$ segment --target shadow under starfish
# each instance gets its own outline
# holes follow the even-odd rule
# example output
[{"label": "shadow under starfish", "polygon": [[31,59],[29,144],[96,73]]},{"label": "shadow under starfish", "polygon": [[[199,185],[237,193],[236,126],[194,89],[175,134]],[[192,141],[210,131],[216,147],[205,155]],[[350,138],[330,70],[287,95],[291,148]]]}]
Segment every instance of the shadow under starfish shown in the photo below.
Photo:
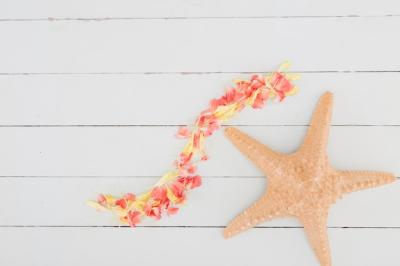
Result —
[{"label": "shadow under starfish", "polygon": [[235,218],[224,230],[224,237],[228,238],[268,220],[279,217],[296,217],[303,223],[305,231],[319,261],[322,266],[331,266],[331,261],[328,237],[326,228],[329,208],[336,200],[346,193],[373,187],[395,181],[394,175],[385,172],[367,171],[343,171],[334,169],[329,163],[327,155],[327,147],[333,100],[333,94],[327,91],[320,99],[314,112],[309,128],[302,145],[297,151],[291,154],[283,154],[272,150],[263,144],[235,128],[230,127],[225,130],[226,135],[238,149],[256,165],[269,178],[269,184],[263,196],[242,213]]}]

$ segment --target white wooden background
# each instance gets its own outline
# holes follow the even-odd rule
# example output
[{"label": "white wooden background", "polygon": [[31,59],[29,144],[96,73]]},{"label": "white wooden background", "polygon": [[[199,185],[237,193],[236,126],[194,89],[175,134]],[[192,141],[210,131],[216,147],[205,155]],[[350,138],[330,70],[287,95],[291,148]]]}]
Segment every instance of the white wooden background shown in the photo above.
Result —
[{"label": "white wooden background", "polygon": [[[366,1],[344,0],[331,1],[307,0],[294,1],[284,0],[185,0],[112,1],[44,0],[35,1],[1,0],[0,8],[0,265],[95,265],[99,266],[114,265],[318,265],[299,223],[288,219],[269,222],[229,240],[222,239],[222,228],[237,214],[263,193],[266,182],[254,166],[235,150],[220,132],[209,141],[210,160],[199,169],[205,177],[203,186],[191,193],[188,203],[176,216],[158,222],[148,221],[135,230],[120,226],[108,213],[98,213],[85,205],[85,201],[101,192],[140,192],[153,183],[168,167],[184,143],[172,137],[178,126],[191,122],[197,113],[205,107],[210,99],[220,95],[233,78],[245,77],[254,72],[269,72],[286,58],[293,62],[293,71],[302,73],[299,94],[282,104],[273,104],[260,111],[247,110],[231,122],[276,149],[288,152],[293,151],[301,141],[317,98],[326,90],[336,93],[329,151],[332,163],[338,168],[387,170],[400,176],[400,36],[400,3],[395,0]],[[350,194],[332,208],[329,219],[329,232],[334,266],[400,266],[400,183]]]}]

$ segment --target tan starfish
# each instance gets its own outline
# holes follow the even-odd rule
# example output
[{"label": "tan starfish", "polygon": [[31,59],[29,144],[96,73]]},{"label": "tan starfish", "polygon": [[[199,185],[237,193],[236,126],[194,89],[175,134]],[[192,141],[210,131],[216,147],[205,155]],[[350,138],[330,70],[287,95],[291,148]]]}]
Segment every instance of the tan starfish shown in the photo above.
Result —
[{"label": "tan starfish", "polygon": [[263,196],[229,224],[224,231],[224,237],[228,238],[265,221],[278,217],[296,217],[302,222],[306,233],[319,261],[322,266],[330,266],[331,262],[327,231],[326,227],[329,207],[343,194],[392,182],[396,179],[392,174],[383,172],[365,171],[343,171],[334,169],[328,161],[326,152],[330,122],[332,110],[333,94],[327,91],[320,99],[312,118],[311,124],[301,147],[295,152],[291,154],[283,154],[272,150],[266,146],[235,128],[230,127],[225,130],[226,135],[240,151],[250,159],[269,179],[267,188]]}]

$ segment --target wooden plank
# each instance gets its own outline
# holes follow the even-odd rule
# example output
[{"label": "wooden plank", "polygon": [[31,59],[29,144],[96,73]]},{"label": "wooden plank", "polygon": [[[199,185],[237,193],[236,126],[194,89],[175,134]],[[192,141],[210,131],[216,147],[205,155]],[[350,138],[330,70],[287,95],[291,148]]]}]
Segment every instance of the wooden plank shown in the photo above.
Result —
[{"label": "wooden plank", "polygon": [[159,17],[189,17],[236,16],[240,17],[247,16],[319,16],[362,15],[379,15],[398,14],[400,11],[397,2],[393,0],[384,0],[377,3],[373,1],[364,2],[339,0],[334,2],[323,2],[315,0],[285,1],[264,0],[235,1],[222,0],[214,1],[210,0],[202,1],[191,1],[177,0],[159,1],[155,0],[149,1],[138,1],[120,0],[116,4],[112,4],[108,1],[104,0],[90,0],[82,2],[77,0],[53,2],[55,1],[45,0],[35,1],[35,4],[29,1],[21,1],[3,0],[0,5],[0,18],[4,19],[8,18],[13,19],[20,18],[24,19],[29,18],[83,18],[87,17],[91,18],[96,17],[104,18],[117,17],[127,18],[134,17],[144,18]]},{"label": "wooden plank", "polygon": [[[177,127],[153,127],[11,127],[3,127],[0,131],[0,175],[7,176],[159,176],[169,169],[185,142],[174,137]],[[388,126],[379,127],[369,126],[339,126],[332,127],[329,148],[329,153],[333,166],[344,169],[386,170],[400,176],[400,169],[396,158],[400,158],[400,143],[398,139],[400,132],[400,127]],[[211,159],[207,162],[200,165],[199,172],[206,176],[259,176],[260,174],[253,164],[243,157],[223,135],[221,130],[208,140],[207,145]],[[307,128],[303,126],[248,126],[241,129],[273,148],[283,152],[292,152],[299,146]]]},{"label": "wooden plank", "polygon": [[[396,34],[400,24],[398,17],[369,17],[367,18],[326,18],[232,19],[172,20],[124,20],[96,22],[74,21],[38,21],[8,22],[0,23],[0,33],[3,37],[0,52],[1,63],[0,68],[1,73],[50,72],[172,72],[192,71],[196,72],[221,71],[233,72],[248,71],[265,71],[272,70],[284,59],[295,61],[294,70],[309,71],[365,71],[400,70],[400,60],[395,60],[400,42]],[[339,48],[341,53],[333,53]],[[382,50],[382,42],[386,44]]]},{"label": "wooden plank", "polygon": [[[230,81],[236,78],[249,78],[247,74],[210,74],[126,75],[115,75],[6,75],[0,76],[0,125],[170,125],[175,125],[191,123],[199,112],[207,107],[209,100],[223,94],[225,88],[231,85]],[[242,125],[307,125],[318,97],[325,91],[329,90],[335,93],[335,104],[333,124],[346,125],[400,125],[400,106],[397,100],[400,96],[400,91],[396,84],[400,84],[400,73],[304,73],[296,83],[301,89],[295,97],[288,98],[286,103],[272,104],[261,110],[246,110],[231,122]]]},{"label": "wooden plank", "polygon": [[[0,3],[0,59],[0,225],[0,265],[175,265],[266,265],[318,265],[299,223],[289,219],[272,221],[228,241],[222,239],[223,226],[263,193],[267,180],[219,133],[209,141],[210,162],[201,166],[200,173],[206,176],[202,187],[190,193],[188,204],[181,209],[179,215],[156,222],[148,220],[139,228],[112,228],[119,223],[108,213],[98,213],[85,205],[85,200],[103,192],[119,193],[127,191],[140,192],[154,183],[174,159],[183,143],[173,138],[177,125],[189,123],[211,98],[219,95],[230,79],[251,72],[271,71],[285,58],[295,62],[293,70],[305,73],[299,83],[301,94],[282,105],[275,104],[259,112],[247,110],[232,122],[274,148],[287,152],[294,150],[301,141],[312,110],[319,95],[328,88],[335,93],[336,99],[329,153],[333,164],[341,168],[377,169],[392,171],[400,177],[400,170],[396,160],[400,156],[398,91],[400,62],[397,58],[400,41],[396,34],[400,25],[400,5],[395,0],[383,0],[378,3],[340,0],[328,3],[315,0],[283,1],[268,0],[226,1],[151,0],[144,2],[123,0],[111,5],[106,0],[58,1],[41,0],[34,2],[5,0]],[[400,182],[391,185],[350,194],[332,208],[329,219],[333,265],[357,266],[398,265],[400,260],[397,244],[400,238],[400,217],[397,213]]]},{"label": "wooden plank", "polygon": [[[278,263],[283,266],[300,265],[318,265],[314,255],[306,240],[304,232],[300,229],[257,229],[228,240],[222,238],[220,228],[161,228],[138,228],[134,230],[126,228],[0,228],[1,235],[0,246],[2,253],[0,259],[1,265],[57,265],[61,266],[74,265],[159,265],[161,260],[163,265],[207,265],[211,263],[220,264],[227,262],[232,266],[246,265],[250,260],[253,265],[265,265],[269,262]],[[400,229],[329,229],[333,261],[333,265],[350,266],[380,265],[383,260],[386,266],[397,266],[400,259],[397,245],[400,234]]]},{"label": "wooden plank", "polygon": [[[85,203],[89,198],[96,198],[98,193],[111,193],[118,195],[128,192],[140,193],[156,182],[157,178],[81,178],[39,177],[37,178],[0,178],[0,208],[2,212],[0,219],[0,226],[105,226],[120,225],[117,219],[108,212],[98,212],[88,207]],[[181,206],[179,214],[171,217],[165,217],[159,221],[149,219],[143,220],[142,226],[225,226],[229,221],[262,195],[266,185],[266,178],[249,177],[243,178],[231,177],[233,178],[203,178],[203,187],[190,192],[187,204]],[[332,227],[396,227],[400,225],[400,216],[396,210],[400,197],[400,181],[393,184],[346,195],[343,200],[339,200],[331,209],[328,225]],[[276,219],[266,223],[260,224],[260,226],[302,226],[297,220],[288,218],[286,219]],[[240,196],[237,191],[241,191]]]}]

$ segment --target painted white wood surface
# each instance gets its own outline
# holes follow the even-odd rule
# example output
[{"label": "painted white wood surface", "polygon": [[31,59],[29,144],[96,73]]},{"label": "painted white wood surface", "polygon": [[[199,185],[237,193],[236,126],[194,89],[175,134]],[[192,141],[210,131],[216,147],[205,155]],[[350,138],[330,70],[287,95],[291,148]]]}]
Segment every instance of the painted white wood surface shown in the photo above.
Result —
[{"label": "painted white wood surface", "polygon": [[0,53],[1,58],[0,73],[50,72],[55,73],[86,72],[90,73],[97,72],[204,72],[271,71],[283,60],[289,59],[295,62],[294,71],[373,71],[398,70],[400,66],[398,55],[400,40],[395,37],[400,25],[398,17],[363,17],[327,18],[252,18],[238,19],[234,18],[218,19],[174,20],[139,20],[79,21],[5,21],[0,24],[0,35],[10,37],[2,39]]},{"label": "painted white wood surface", "polygon": [[[108,213],[91,210],[84,204],[88,197],[94,197],[99,193],[105,191],[116,194],[123,192],[144,190],[156,182],[158,178],[98,177],[47,177],[23,178],[8,177],[0,179],[0,185],[2,189],[2,200],[0,206],[3,214],[0,218],[0,225],[5,226],[17,225],[22,226],[61,226],[65,225],[78,226],[107,226],[120,225],[117,218]],[[267,182],[264,177],[227,177],[223,178],[207,177],[203,179],[204,185],[191,193],[187,202],[180,210],[179,215],[164,218],[159,221],[149,219],[140,225],[144,226],[201,226],[223,227],[237,214],[261,196],[265,189]],[[334,205],[330,214],[328,226],[333,227],[397,227],[400,222],[400,217],[396,211],[398,204],[400,181],[394,184],[350,194],[345,196]],[[295,219],[277,219],[260,225],[261,227],[290,226],[302,226]],[[30,204],[25,204],[28,197]],[[19,206],[16,212],[14,206]],[[238,191],[242,192],[238,197]]]},{"label": "painted white wood surface", "polygon": [[[105,266],[115,263],[130,265],[159,265],[160,260],[165,265],[235,265],[239,266],[248,264],[257,265],[317,265],[316,260],[306,242],[304,234],[301,229],[294,228],[288,229],[256,229],[227,241],[222,238],[220,228],[150,228],[138,228],[134,231],[127,228],[0,228],[1,237],[14,240],[7,243],[0,242],[2,253],[0,260],[4,264],[41,266],[42,265],[96,265]],[[397,244],[400,237],[400,231],[392,229],[376,229],[329,229],[329,235],[331,239],[333,265],[348,266],[360,265],[369,266],[379,265],[392,266],[397,266],[400,258]],[[26,263],[22,264],[23,259]]]},{"label": "painted white wood surface", "polygon": [[[179,125],[192,123],[195,116],[208,105],[209,100],[220,96],[226,88],[232,85],[232,80],[240,77],[249,78],[249,74],[146,74],[74,75],[0,75],[0,88],[3,93],[0,99],[0,125]],[[280,104],[271,104],[266,108],[258,110],[245,110],[228,124],[245,125],[307,125],[316,102],[323,91],[330,90],[335,94],[333,125],[400,125],[400,105],[397,97],[387,97],[399,93],[400,73],[387,72],[385,73],[303,73],[296,83],[302,89],[300,93]]]},{"label": "painted white wood surface", "polygon": [[[286,219],[272,221],[228,241],[222,240],[222,231],[227,222],[262,194],[268,181],[219,132],[208,141],[211,160],[201,166],[200,171],[205,177],[203,186],[190,194],[188,202],[176,216],[157,222],[148,220],[135,230],[119,226],[111,215],[94,211],[85,205],[85,201],[101,192],[121,193],[129,191],[139,192],[153,184],[170,165],[184,143],[173,138],[178,125],[190,123],[211,98],[218,97],[234,78],[247,77],[250,73],[271,71],[286,58],[293,62],[293,71],[301,72],[300,93],[281,104],[273,104],[260,111],[246,110],[230,122],[274,148],[284,152],[291,152],[300,144],[316,101],[325,90],[335,92],[335,105],[329,150],[330,161],[338,168],[387,170],[400,176],[400,104],[400,66],[398,29],[400,25],[400,5],[398,1],[277,1],[273,0],[229,1],[170,0],[166,1],[6,1],[0,3],[0,265],[161,265],[318,265],[298,221]],[[399,266],[400,214],[397,210],[400,199],[399,181],[391,185],[347,195],[332,208],[328,223],[334,265],[369,266]]]},{"label": "painted white wood surface", "polygon": [[[6,176],[143,176],[159,176],[171,167],[185,142],[174,137],[178,127],[146,126],[138,127],[4,127],[0,132],[1,161],[0,172]],[[396,158],[400,158],[400,127],[394,126],[332,126],[329,147],[329,153],[332,165],[340,169],[372,169],[391,171],[400,177],[400,165]],[[209,153],[211,160],[199,165],[199,171],[205,176],[260,176],[259,170],[236,150],[220,131],[207,141]],[[306,132],[307,126],[248,126],[240,128],[277,150],[284,152],[294,152],[300,144]]]},{"label": "painted white wood surface", "polygon": [[240,1],[218,0],[155,0],[141,1],[119,0],[115,1],[101,0],[93,0],[81,1],[77,0],[63,1],[39,0],[34,2],[30,1],[16,0],[5,0],[0,3],[0,17],[4,19],[26,19],[79,18],[83,19],[92,18],[161,18],[180,17],[184,18],[203,17],[241,17],[270,16],[274,17],[279,16],[368,16],[399,15],[400,9],[396,0],[366,1],[361,2],[355,1],[338,0],[334,2],[329,1],[307,0],[290,1],[268,0],[254,0]]}]

